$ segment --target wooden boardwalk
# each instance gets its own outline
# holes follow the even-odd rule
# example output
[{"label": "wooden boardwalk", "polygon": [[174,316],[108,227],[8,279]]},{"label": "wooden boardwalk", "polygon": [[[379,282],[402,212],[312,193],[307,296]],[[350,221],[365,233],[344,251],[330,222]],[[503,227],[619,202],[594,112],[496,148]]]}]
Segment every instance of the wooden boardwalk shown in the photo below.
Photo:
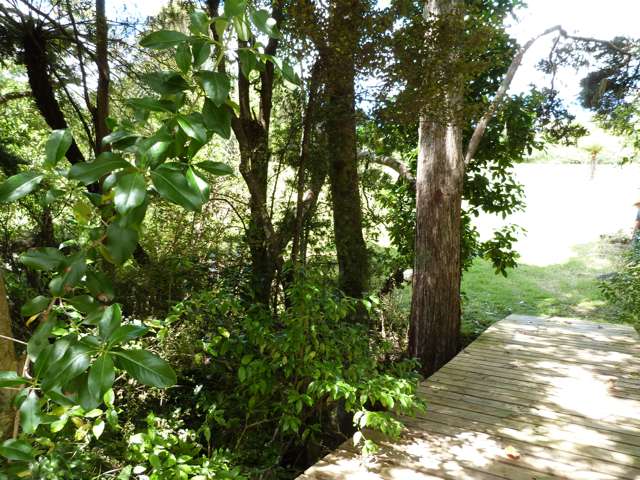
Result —
[{"label": "wooden boardwalk", "polygon": [[473,479],[543,480],[554,479],[587,480],[640,479],[640,339],[632,327],[600,324],[575,319],[543,318],[511,315],[490,328],[449,363],[419,387],[427,402],[427,411],[414,418],[402,418],[407,428],[399,440],[391,441],[375,434],[369,434],[382,448],[373,459],[362,461],[350,440],[301,475],[299,480],[400,480]]}]

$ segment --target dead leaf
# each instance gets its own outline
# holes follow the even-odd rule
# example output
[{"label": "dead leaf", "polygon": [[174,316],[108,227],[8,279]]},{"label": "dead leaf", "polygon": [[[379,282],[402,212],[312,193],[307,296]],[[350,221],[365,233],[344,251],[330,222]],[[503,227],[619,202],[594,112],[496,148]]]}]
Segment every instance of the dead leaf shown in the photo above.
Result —
[{"label": "dead leaf", "polygon": [[516,460],[520,458],[521,456],[520,452],[514,447],[512,446],[507,446],[504,450],[504,451],[508,458]]}]

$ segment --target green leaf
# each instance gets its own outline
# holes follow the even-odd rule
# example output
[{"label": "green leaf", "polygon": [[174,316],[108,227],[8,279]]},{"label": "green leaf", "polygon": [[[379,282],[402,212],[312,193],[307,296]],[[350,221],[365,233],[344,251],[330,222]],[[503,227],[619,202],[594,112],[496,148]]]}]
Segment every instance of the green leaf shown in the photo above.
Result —
[{"label": "green leaf", "polygon": [[29,383],[28,380],[20,376],[14,371],[0,371],[0,388],[9,387],[14,387],[22,385]]},{"label": "green leaf", "polygon": [[172,101],[168,100],[162,100],[151,97],[147,97],[128,99],[126,103],[135,108],[137,108],[151,111],[164,112],[175,112],[176,106]]},{"label": "green leaf", "polygon": [[55,320],[51,317],[55,315],[55,312],[51,312],[49,319],[45,322],[40,324],[36,330],[31,336],[27,344],[27,352],[31,362],[35,363],[42,351],[46,348],[51,346],[49,343],[49,335],[55,324]]},{"label": "green leaf", "polygon": [[92,426],[92,432],[95,438],[99,439],[103,432],[105,427],[105,423],[104,420],[100,419]]},{"label": "green leaf", "polygon": [[[124,130],[116,130],[102,139],[102,145],[111,145],[119,147],[124,148],[133,144],[138,136],[134,133]],[[97,157],[99,158],[109,156],[110,152],[105,152]]]},{"label": "green leaf", "polygon": [[177,117],[178,124],[185,134],[189,137],[195,139],[204,144],[208,141],[207,133],[204,127],[198,120],[192,116],[187,117],[179,114]]},{"label": "green leaf", "polygon": [[137,230],[122,226],[116,223],[112,223],[107,229],[106,249],[110,257],[110,260],[117,264],[122,264],[131,257],[137,245],[139,234]]},{"label": "green leaf", "polygon": [[204,205],[209,199],[211,190],[209,184],[201,178],[195,174],[192,168],[188,168],[186,173],[186,177],[189,184],[193,189],[199,191],[201,196],[201,200]]},{"label": "green leaf", "polygon": [[122,325],[115,330],[111,335],[109,339],[109,345],[116,345],[141,336],[145,334],[148,330],[147,326],[140,325],[128,324],[126,325]]},{"label": "green leaf", "polygon": [[102,302],[107,302],[113,299],[115,295],[113,285],[107,276],[101,272],[95,271],[88,271],[86,275],[86,283],[87,287],[93,296]]},{"label": "green leaf", "polygon": [[215,105],[219,107],[225,103],[229,95],[231,87],[229,78],[225,73],[206,71],[199,71],[197,75],[204,90],[206,95]]},{"label": "green leaf", "polygon": [[188,37],[184,34],[180,32],[172,30],[161,30],[159,31],[153,32],[143,37],[140,41],[140,46],[145,48],[158,49],[158,50],[170,48],[182,42],[186,41]]},{"label": "green leaf", "polygon": [[71,305],[79,311],[85,314],[89,314],[95,310],[100,306],[93,297],[89,295],[78,295],[65,300],[67,303]]},{"label": "green leaf", "polygon": [[117,304],[115,304],[110,306],[105,309],[101,318],[98,324],[100,337],[105,340],[109,340],[111,335],[120,325],[122,316],[120,306]]},{"label": "green leaf", "polygon": [[284,61],[282,64],[281,72],[284,78],[289,82],[297,86],[301,85],[301,80],[298,74],[294,70],[292,66],[288,61]]},{"label": "green leaf", "polygon": [[226,164],[221,162],[209,161],[203,161],[192,165],[209,173],[220,176],[231,175],[234,173],[232,167]]},{"label": "green leaf", "polygon": [[206,127],[223,138],[229,139],[231,134],[231,118],[232,118],[230,109],[225,105],[218,107],[209,99],[205,99],[202,114],[204,123]]},{"label": "green leaf", "polygon": [[175,170],[165,164],[150,173],[155,187],[159,194],[166,199],[181,206],[186,209],[197,212],[201,210],[202,204],[202,200],[199,191],[192,189],[187,180],[185,175],[180,171]]},{"label": "green leaf", "polygon": [[130,210],[140,205],[144,202],[146,194],[146,183],[144,177],[139,173],[131,173],[122,176],[118,179],[114,189],[115,194],[114,198],[115,208],[119,213],[124,214]]},{"label": "green leaf", "polygon": [[43,247],[45,248],[34,249],[30,250],[19,257],[20,262],[26,266],[37,270],[52,271],[57,271],[63,266],[66,261],[66,258],[59,249],[51,247]]},{"label": "green leaf", "polygon": [[108,354],[103,354],[91,365],[88,378],[88,388],[89,394],[93,397],[97,397],[99,401],[104,394],[111,388],[115,379],[115,371],[112,357]]},{"label": "green leaf", "polygon": [[42,421],[38,397],[35,391],[31,390],[26,398],[19,407],[20,417],[20,424],[24,432],[28,434],[33,434]]},{"label": "green leaf", "polygon": [[224,0],[224,17],[231,17],[235,16],[240,15],[244,12],[246,8],[247,2],[246,0]]},{"label": "green leaf", "polygon": [[240,67],[243,75],[249,79],[250,72],[258,68],[258,61],[256,56],[254,52],[249,49],[240,49],[237,51],[240,63]]},{"label": "green leaf", "polygon": [[63,158],[73,141],[72,135],[68,129],[62,129],[60,130],[54,130],[50,135],[46,143],[45,148],[46,157],[45,164],[46,166],[53,167]]},{"label": "green leaf", "polygon": [[190,15],[190,24],[189,28],[192,33],[196,34],[200,34],[208,36],[209,32],[209,28],[210,20],[207,14],[201,11],[193,11]]},{"label": "green leaf", "polygon": [[76,286],[80,282],[86,271],[86,259],[83,253],[78,253],[71,258],[68,267],[64,270],[64,274],[62,277],[62,285],[63,293],[67,293],[71,288]]},{"label": "green leaf", "polygon": [[233,17],[232,22],[234,29],[235,29],[239,39],[246,42],[250,40],[252,35],[250,25],[248,19],[243,15],[239,16]]},{"label": "green leaf", "polygon": [[73,343],[66,351],[63,357],[49,365],[42,379],[42,390],[49,390],[57,386],[63,386],[68,382],[79,375],[86,370],[90,362],[90,349],[86,346],[80,343]]},{"label": "green leaf", "polygon": [[33,172],[24,172],[10,177],[1,184],[0,185],[0,203],[9,203],[17,200],[31,193],[40,183],[43,179],[44,175]]},{"label": "green leaf", "polygon": [[131,167],[131,164],[118,155],[108,152],[102,152],[94,162],[84,162],[75,164],[69,169],[68,178],[73,180],[77,180],[86,185],[93,183],[112,171],[119,169]]},{"label": "green leaf", "polygon": [[275,19],[271,18],[270,14],[266,9],[255,10],[251,9],[250,15],[252,22],[261,32],[267,35],[272,38],[280,38],[280,34],[277,27],[277,23]]},{"label": "green leaf", "polygon": [[192,41],[193,61],[193,68],[199,68],[210,57],[211,53],[211,46],[207,40],[197,39]]},{"label": "green leaf", "polygon": [[176,50],[175,56],[175,60],[178,67],[183,73],[187,73],[191,66],[191,49],[189,48],[189,44],[185,42],[180,44]]},{"label": "green leaf", "polygon": [[189,85],[183,77],[179,73],[172,71],[167,71],[163,72],[153,72],[142,75],[142,79],[155,91],[163,95],[176,94],[189,88]]},{"label": "green leaf", "polygon": [[52,298],[39,295],[30,300],[21,307],[21,312],[22,316],[29,317],[39,313],[46,309],[50,302]]},{"label": "green leaf", "polygon": [[22,440],[10,439],[4,442],[0,447],[0,455],[1,455],[10,460],[19,461],[29,461],[33,459],[33,450],[30,444]]},{"label": "green leaf", "polygon": [[119,350],[112,352],[118,356],[118,364],[139,382],[143,384],[160,388],[165,388],[176,384],[176,375],[167,362],[155,355],[145,350]]}]

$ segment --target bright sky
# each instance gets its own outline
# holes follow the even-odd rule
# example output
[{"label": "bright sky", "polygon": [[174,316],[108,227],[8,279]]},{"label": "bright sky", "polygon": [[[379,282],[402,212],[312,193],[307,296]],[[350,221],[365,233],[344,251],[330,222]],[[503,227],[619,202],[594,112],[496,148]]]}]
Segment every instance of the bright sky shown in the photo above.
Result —
[{"label": "bright sky", "polygon": [[[552,26],[560,24],[570,33],[585,36],[608,39],[618,36],[640,37],[640,0],[571,0],[529,0],[527,8],[518,12],[518,18],[509,29],[521,44]],[[541,39],[529,50],[512,86],[512,91],[525,91],[530,83],[549,86],[549,81],[544,79],[543,75],[535,70],[535,66],[540,59],[547,56],[553,40],[553,36]],[[574,102],[579,91],[579,81],[582,76],[571,69],[566,69],[558,73],[555,84],[566,102]],[[573,106],[574,113],[579,113],[579,107]]]},{"label": "bright sky", "polygon": [[[621,35],[640,37],[640,0],[561,0],[528,0],[528,7],[518,12],[518,18],[510,27],[510,31],[522,44],[549,27],[560,24],[570,33],[606,39]],[[512,92],[526,91],[531,82],[541,86],[549,86],[549,80],[535,70],[535,66],[540,59],[546,57],[549,51],[553,36],[539,41],[530,49],[512,85]],[[111,17],[124,15],[141,17],[154,16],[168,0],[111,0],[107,2],[108,13]],[[558,72],[556,79],[556,86],[567,103],[574,104],[572,110],[586,120],[589,116],[574,103],[578,94],[581,75],[569,69]],[[386,4],[390,0],[379,0],[381,5]]]}]

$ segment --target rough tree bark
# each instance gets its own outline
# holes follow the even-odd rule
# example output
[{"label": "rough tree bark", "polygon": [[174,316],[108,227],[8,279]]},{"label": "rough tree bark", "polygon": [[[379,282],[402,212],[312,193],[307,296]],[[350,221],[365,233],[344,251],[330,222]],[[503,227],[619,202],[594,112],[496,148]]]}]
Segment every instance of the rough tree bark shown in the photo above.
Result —
[{"label": "rough tree bark", "polygon": [[93,116],[95,131],[95,154],[97,155],[106,149],[102,144],[102,139],[110,133],[106,123],[109,113],[109,96],[110,72],[108,58],[108,29],[107,20],[105,12],[105,0],[96,0],[96,64],[98,72],[98,79],[96,97],[96,107]]},{"label": "rough tree bark", "polygon": [[358,49],[359,37],[358,19],[363,9],[362,0],[337,0],[331,1],[326,53],[326,91],[329,108],[325,125],[328,141],[329,173],[333,211],[334,231],[339,269],[339,288],[350,297],[361,298],[368,289],[369,270],[368,265],[368,256],[362,230],[362,214],[359,190],[355,97],[355,56]]},{"label": "rough tree bark", "polygon": [[[439,114],[422,114],[419,123],[419,138],[416,183],[416,227],[415,258],[409,341],[409,353],[420,360],[423,374],[430,375],[457,354],[460,325],[460,256],[461,206],[464,170],[461,129],[455,113],[459,110],[462,94],[459,83],[446,72],[448,60],[441,65],[433,66],[444,70],[435,72],[436,78],[440,78],[439,92],[442,103]],[[425,17],[435,16],[441,22],[460,13],[458,0],[429,0],[425,6]],[[432,48],[444,53],[452,50],[449,45],[436,45]],[[447,28],[444,22],[440,28]],[[446,37],[437,34],[438,39]]]},{"label": "rough tree bark", "polygon": [[[488,124],[500,106],[505,96],[525,53],[537,39],[557,30],[560,35],[568,36],[558,25],[527,41],[514,57],[489,107],[477,124],[464,154],[460,124],[457,112],[461,111],[463,87],[453,76],[440,72],[443,103],[441,115],[421,115],[419,129],[419,150],[416,180],[416,236],[412,302],[409,337],[409,354],[421,360],[422,373],[428,376],[448,362],[458,352],[461,314],[460,289],[461,270],[460,265],[461,205],[465,167],[472,160],[478,149]],[[461,15],[461,0],[428,0],[425,6],[425,17],[434,16],[441,19],[446,16]],[[450,45],[434,45],[438,51],[447,52],[451,50]],[[449,56],[448,61],[457,60]]]},{"label": "rough tree bark", "polygon": [[[14,414],[11,402],[15,392],[8,389],[0,389],[0,439],[4,439],[11,434],[13,423]],[[12,338],[11,319],[9,313],[8,301],[2,272],[0,269],[0,336],[5,337]],[[17,362],[13,342],[5,338],[0,338],[0,370],[5,371],[17,371]]]}]

